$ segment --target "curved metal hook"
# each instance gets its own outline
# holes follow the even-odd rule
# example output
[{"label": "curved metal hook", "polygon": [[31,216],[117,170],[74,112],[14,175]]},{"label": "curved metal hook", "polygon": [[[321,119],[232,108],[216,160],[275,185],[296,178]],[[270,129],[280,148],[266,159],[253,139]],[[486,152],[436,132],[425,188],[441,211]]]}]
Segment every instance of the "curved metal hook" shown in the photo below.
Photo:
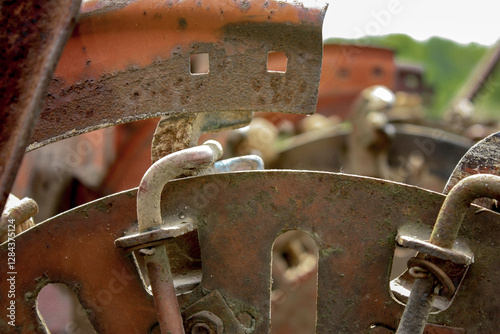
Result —
[{"label": "curved metal hook", "polygon": [[140,183],[137,195],[137,213],[140,233],[142,232],[160,227],[162,222],[160,206],[161,194],[164,187],[169,181],[180,175],[185,174],[197,169],[208,167],[221,157],[223,152],[222,147],[218,142],[211,140],[199,146],[179,151],[166,156],[156,162],[147,170]]}]

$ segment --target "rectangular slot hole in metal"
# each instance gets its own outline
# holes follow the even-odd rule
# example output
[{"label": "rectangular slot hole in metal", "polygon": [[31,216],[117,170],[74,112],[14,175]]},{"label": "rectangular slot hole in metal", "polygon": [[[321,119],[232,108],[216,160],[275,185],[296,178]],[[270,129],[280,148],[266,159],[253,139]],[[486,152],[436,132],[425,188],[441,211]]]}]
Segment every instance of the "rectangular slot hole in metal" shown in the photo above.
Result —
[{"label": "rectangular slot hole in metal", "polygon": [[308,233],[298,230],[290,230],[277,237],[273,246],[272,271],[271,314],[271,334],[283,334],[316,333],[317,303],[318,263],[318,248],[316,242]]},{"label": "rectangular slot hole in metal", "polygon": [[287,73],[288,58],[284,52],[276,51],[269,51],[267,55],[267,72]]},{"label": "rectangular slot hole in metal", "polygon": [[199,75],[208,74],[210,66],[209,61],[209,54],[207,53],[199,53],[197,54],[191,54],[190,57],[190,73],[193,75]]}]

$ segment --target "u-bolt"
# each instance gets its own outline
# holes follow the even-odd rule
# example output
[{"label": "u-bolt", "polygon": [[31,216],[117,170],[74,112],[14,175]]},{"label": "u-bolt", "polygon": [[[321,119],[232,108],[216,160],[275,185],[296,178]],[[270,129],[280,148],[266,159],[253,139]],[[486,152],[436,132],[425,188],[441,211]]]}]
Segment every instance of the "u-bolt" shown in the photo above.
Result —
[{"label": "u-bolt", "polygon": [[[471,203],[478,198],[484,197],[500,199],[500,177],[488,174],[477,174],[468,177],[462,180],[450,191],[443,204],[439,213],[429,241],[432,244],[444,248],[452,248],[465,215]],[[416,279],[413,286],[399,325],[396,334],[423,334],[428,316],[431,310],[434,298],[436,295],[435,291],[436,285],[434,275],[427,275],[429,277]]]},{"label": "u-bolt", "polygon": [[[211,165],[222,156],[222,147],[217,141],[207,141],[201,146],[190,148],[167,155],[152,165],[147,171],[141,180],[137,195],[137,211],[139,231],[141,233],[160,228],[169,226],[168,222],[163,223],[160,204],[162,191],[167,182],[180,175],[187,174],[191,171],[207,167]],[[141,249],[140,253],[144,255],[145,263],[150,281],[161,333],[166,334],[184,334],[183,323],[174,287],[168,256],[164,244],[149,248]]]}]

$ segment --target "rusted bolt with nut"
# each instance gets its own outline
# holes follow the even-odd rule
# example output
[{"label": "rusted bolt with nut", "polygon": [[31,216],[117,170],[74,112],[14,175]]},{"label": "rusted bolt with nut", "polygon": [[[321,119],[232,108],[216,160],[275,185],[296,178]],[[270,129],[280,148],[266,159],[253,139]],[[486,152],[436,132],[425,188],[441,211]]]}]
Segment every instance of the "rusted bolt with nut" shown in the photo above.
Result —
[{"label": "rusted bolt with nut", "polygon": [[222,334],[224,329],[223,323],[221,319],[210,311],[201,311],[189,317],[186,321],[186,333],[193,334]]}]

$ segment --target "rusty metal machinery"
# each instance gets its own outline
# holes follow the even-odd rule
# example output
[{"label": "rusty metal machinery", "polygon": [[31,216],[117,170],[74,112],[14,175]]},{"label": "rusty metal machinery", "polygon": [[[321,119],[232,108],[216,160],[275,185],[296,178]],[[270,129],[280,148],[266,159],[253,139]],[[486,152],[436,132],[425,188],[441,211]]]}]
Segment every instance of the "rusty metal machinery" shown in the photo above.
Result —
[{"label": "rusty metal machinery", "polygon": [[[389,125],[381,112],[392,104],[390,91],[376,86],[357,105],[359,122],[349,136],[320,136],[280,151],[280,163],[298,163],[296,149],[304,160],[319,140],[332,141],[340,152],[311,167],[331,168],[336,158],[357,173],[367,173],[374,177],[313,170],[264,170],[262,158],[253,155],[221,160],[224,148],[213,140],[197,146],[198,137],[205,132],[239,127],[250,123],[254,110],[307,114],[315,111],[321,67],[321,26],[326,7],[279,1],[150,1],[130,1],[91,1],[84,3],[65,49],[61,50],[74,24],[78,2],[62,5],[56,15],[46,15],[54,9],[47,3],[36,3],[42,14],[26,12],[35,26],[35,40],[46,34],[60,38],[48,43],[36,43],[29,39],[12,41],[13,31],[4,28],[2,41],[16,52],[25,48],[28,55],[41,49],[46,56],[38,59],[7,57],[4,64],[23,70],[23,75],[3,78],[2,87],[13,96],[2,107],[1,151],[2,159],[1,208],[6,203],[22,153],[62,139],[120,123],[161,116],[151,147],[152,165],[144,175],[138,188],[122,191],[66,211],[19,233],[14,227],[30,219],[37,205],[29,200],[8,207],[2,214],[0,231],[6,231],[6,241],[0,245],[2,276],[0,283],[1,333],[47,333],[46,327],[37,310],[37,296],[48,283],[63,283],[75,293],[96,333],[270,333],[294,333],[285,320],[276,324],[271,318],[273,275],[284,274],[273,255],[278,247],[285,247],[289,262],[298,261],[317,271],[317,276],[294,275],[310,284],[308,303],[295,305],[296,312],[312,314],[312,333],[495,333],[500,327],[498,287],[500,218],[487,198],[500,198],[500,178],[498,174],[498,135],[492,135],[467,150],[471,143],[440,132],[426,133],[422,128]],[[426,156],[415,168],[426,165],[431,176],[443,183],[453,173],[443,193],[378,178],[389,178],[399,166],[397,156],[410,161],[407,142]],[[315,262],[299,254],[307,243],[283,246],[276,238],[290,231],[303,231],[318,252]],[[396,246],[419,251],[408,262],[407,270],[390,279]],[[287,59],[286,66],[277,70],[266,63],[270,52],[280,52]],[[3,23],[9,15],[19,19],[21,5],[2,5]],[[448,159],[464,155],[456,167]],[[372,167],[368,173],[355,168]],[[33,68],[31,79],[24,71]],[[48,24],[54,31],[40,30]]]}]

